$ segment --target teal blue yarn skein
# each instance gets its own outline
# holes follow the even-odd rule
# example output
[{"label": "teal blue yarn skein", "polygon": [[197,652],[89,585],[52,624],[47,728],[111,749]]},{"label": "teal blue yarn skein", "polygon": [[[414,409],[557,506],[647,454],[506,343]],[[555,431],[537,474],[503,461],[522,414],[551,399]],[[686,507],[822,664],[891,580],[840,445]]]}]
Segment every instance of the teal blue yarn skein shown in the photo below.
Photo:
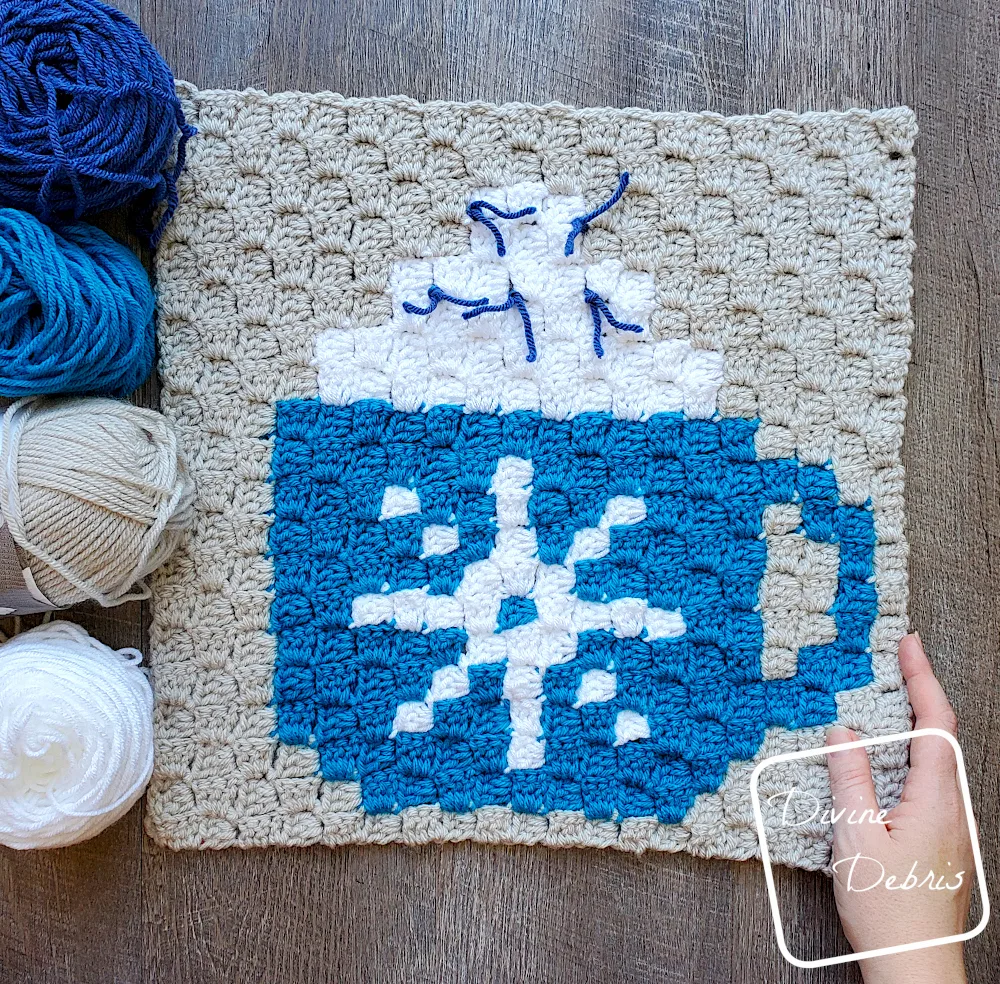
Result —
[{"label": "teal blue yarn skein", "polygon": [[154,295],[145,271],[134,253],[99,229],[84,223],[70,224],[53,231],[28,213],[12,209],[0,209],[0,396],[16,399],[29,396],[66,394],[124,396],[136,389],[151,373],[154,356]]}]

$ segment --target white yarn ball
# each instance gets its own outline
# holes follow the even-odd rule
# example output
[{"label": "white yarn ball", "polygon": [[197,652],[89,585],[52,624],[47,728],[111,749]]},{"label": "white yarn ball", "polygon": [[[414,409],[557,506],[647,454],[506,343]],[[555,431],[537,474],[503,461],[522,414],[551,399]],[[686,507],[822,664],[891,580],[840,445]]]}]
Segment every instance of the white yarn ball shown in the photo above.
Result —
[{"label": "white yarn ball", "polygon": [[19,849],[62,847],[89,839],[124,815],[140,797],[151,775],[153,760],[152,718],[153,696],[149,681],[138,665],[142,657],[137,650],[116,651],[95,640],[76,624],[57,620],[34,628],[0,645],[0,844]]}]

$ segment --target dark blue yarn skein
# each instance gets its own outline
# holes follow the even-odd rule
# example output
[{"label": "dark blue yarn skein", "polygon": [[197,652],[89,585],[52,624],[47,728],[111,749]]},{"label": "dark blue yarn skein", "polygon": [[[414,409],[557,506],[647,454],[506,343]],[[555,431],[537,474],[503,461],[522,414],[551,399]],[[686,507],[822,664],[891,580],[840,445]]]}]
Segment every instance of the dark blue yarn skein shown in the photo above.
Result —
[{"label": "dark blue yarn skein", "polygon": [[56,232],[25,212],[0,207],[0,396],[15,398],[37,395],[82,394],[125,396],[139,386],[151,373],[154,355],[154,296],[146,273],[135,254],[100,230],[85,223],[67,225]]},{"label": "dark blue yarn skein", "polygon": [[183,165],[186,140],[194,131],[184,119],[171,70],[135,24],[118,11],[93,0],[0,0],[0,204],[29,211],[48,222],[70,221],[144,198],[149,224],[158,205],[167,204],[149,238],[155,246],[177,203],[176,179]]}]

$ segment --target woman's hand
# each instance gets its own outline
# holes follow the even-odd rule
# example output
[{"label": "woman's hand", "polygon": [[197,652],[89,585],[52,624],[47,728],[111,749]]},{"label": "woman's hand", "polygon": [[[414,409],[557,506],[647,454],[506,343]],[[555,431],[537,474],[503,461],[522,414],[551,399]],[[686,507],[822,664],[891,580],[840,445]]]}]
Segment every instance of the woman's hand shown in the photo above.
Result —
[{"label": "woman's hand", "polygon": [[[911,740],[910,768],[898,807],[880,815],[866,749],[860,747],[828,755],[834,809],[847,811],[834,825],[833,869],[836,900],[846,936],[856,952],[960,934],[965,931],[975,870],[963,800],[957,776],[954,748],[941,737],[927,736]],[[867,984],[962,984],[966,981],[961,944],[952,944],[862,961],[861,968]],[[915,729],[936,728],[956,735],[958,721],[931,667],[917,634],[910,634],[900,642],[899,657],[916,720]],[[839,744],[857,739],[853,732],[837,726],[828,735],[827,744]]]}]

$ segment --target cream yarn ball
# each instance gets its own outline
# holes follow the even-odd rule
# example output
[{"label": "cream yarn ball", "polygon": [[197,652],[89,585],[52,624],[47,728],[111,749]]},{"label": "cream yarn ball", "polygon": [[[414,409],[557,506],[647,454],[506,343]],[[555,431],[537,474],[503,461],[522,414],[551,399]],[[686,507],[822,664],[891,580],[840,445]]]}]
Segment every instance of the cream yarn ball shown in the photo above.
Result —
[{"label": "cream yarn ball", "polygon": [[193,518],[193,484],[179,454],[176,433],[160,413],[109,399],[78,398],[63,400],[33,399],[18,401],[5,412],[0,430],[0,510],[39,590],[56,606],[64,607],[90,599],[108,607],[149,594],[141,580],[171,555]]}]

